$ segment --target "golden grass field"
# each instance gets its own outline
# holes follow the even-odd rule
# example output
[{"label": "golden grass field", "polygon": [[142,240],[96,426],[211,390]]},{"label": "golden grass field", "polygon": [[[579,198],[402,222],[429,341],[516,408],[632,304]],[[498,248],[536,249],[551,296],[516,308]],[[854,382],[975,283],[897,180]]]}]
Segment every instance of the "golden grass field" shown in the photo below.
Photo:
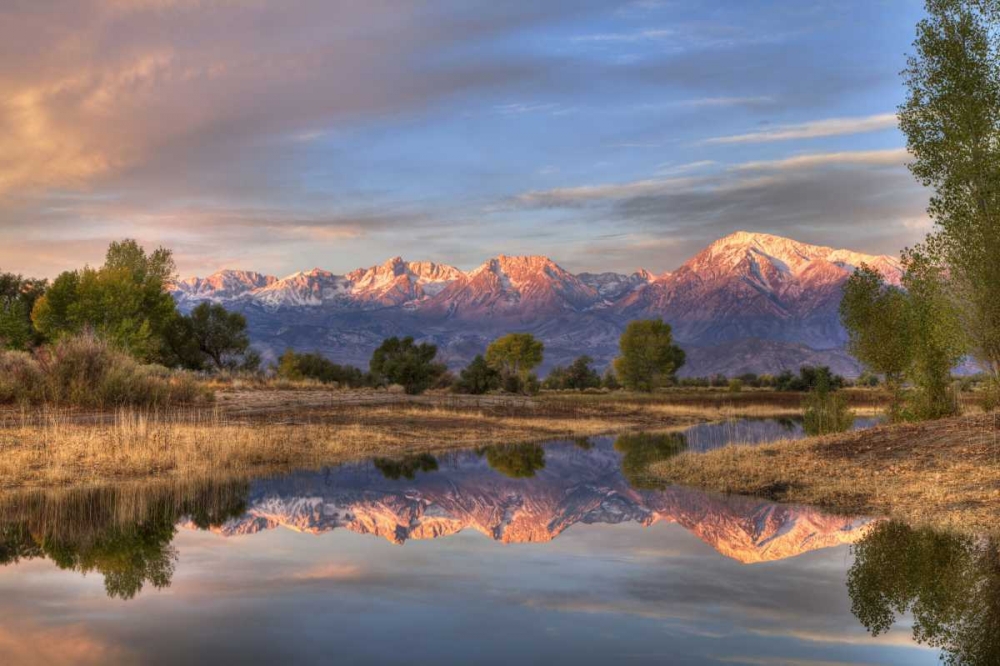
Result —
[{"label": "golden grass field", "polygon": [[846,513],[891,517],[912,524],[978,534],[1000,534],[1000,413],[978,414],[932,422],[883,426],[864,431],[757,446],[731,446],[701,454],[686,453],[654,465],[650,471],[663,481],[727,493],[757,495],[780,501],[808,504]]}]

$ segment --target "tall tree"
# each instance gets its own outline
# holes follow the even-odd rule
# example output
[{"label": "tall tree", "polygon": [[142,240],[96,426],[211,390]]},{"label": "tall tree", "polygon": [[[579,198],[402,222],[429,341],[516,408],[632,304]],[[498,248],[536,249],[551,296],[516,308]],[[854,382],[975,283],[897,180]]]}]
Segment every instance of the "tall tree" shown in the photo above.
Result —
[{"label": "tall tree", "polygon": [[31,317],[36,328],[51,339],[91,329],[121,349],[141,360],[152,362],[164,362],[168,354],[167,332],[177,316],[176,304],[165,288],[175,271],[171,252],[162,247],[149,254],[134,240],[127,239],[109,245],[104,265],[98,269],[87,267],[79,271],[62,273],[34,306]]},{"label": "tall tree", "polygon": [[620,338],[620,355],[613,364],[620,382],[628,389],[649,392],[674,380],[677,370],[685,363],[685,352],[673,342],[671,327],[658,318],[654,320],[638,320],[630,322]]},{"label": "tall tree", "polygon": [[863,264],[850,277],[845,285],[840,308],[841,320],[848,334],[848,347],[853,356],[872,372],[883,376],[892,397],[889,410],[891,419],[897,420],[902,412],[902,384],[913,362],[913,350],[912,339],[917,332],[912,329],[906,292],[897,287],[887,284],[879,272]]},{"label": "tall tree", "polygon": [[43,294],[46,286],[46,281],[27,279],[13,273],[0,273],[0,347],[23,350],[42,341],[32,324],[30,314],[34,304]]},{"label": "tall tree", "polygon": [[189,317],[191,324],[191,331],[201,353],[206,356],[217,369],[231,369],[240,368],[255,370],[260,360],[258,355],[251,349],[245,317],[239,313],[227,311],[222,305],[203,302],[193,309]]},{"label": "tall tree", "polygon": [[510,387],[516,384],[518,389],[523,391],[528,386],[532,371],[543,362],[544,344],[529,333],[511,333],[496,340],[489,345],[485,356],[487,363],[498,371],[503,376],[505,386]]},{"label": "tall tree", "polygon": [[912,349],[912,362],[909,368],[909,377],[915,388],[911,409],[913,416],[919,419],[931,419],[954,415],[958,410],[958,403],[951,386],[951,370],[961,360],[967,349],[965,336],[957,306],[949,291],[943,269],[935,263],[922,247],[906,249],[903,254],[904,267],[903,286],[906,290],[908,306],[909,330],[916,333],[909,338]]},{"label": "tall tree", "polygon": [[918,24],[914,55],[910,57],[904,75],[909,96],[899,110],[900,127],[907,136],[907,146],[915,158],[910,169],[924,185],[935,189],[928,212],[936,224],[936,232],[928,239],[927,250],[945,265],[951,284],[948,291],[956,300],[961,321],[970,341],[972,353],[995,378],[1000,376],[1000,0],[926,0],[927,17]]}]

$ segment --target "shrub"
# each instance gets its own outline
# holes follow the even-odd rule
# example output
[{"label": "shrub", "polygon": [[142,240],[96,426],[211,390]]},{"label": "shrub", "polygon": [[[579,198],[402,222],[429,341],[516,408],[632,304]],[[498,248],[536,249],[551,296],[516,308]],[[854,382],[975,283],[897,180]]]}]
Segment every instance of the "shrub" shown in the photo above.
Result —
[{"label": "shrub", "polygon": [[40,366],[31,355],[25,352],[15,351],[0,351],[0,404],[7,403],[34,403],[41,402],[45,396],[44,378]]},{"label": "shrub", "polygon": [[52,346],[40,348],[34,358],[22,353],[6,352],[0,361],[0,402],[46,403],[94,408],[125,406],[166,406],[172,404],[186,404],[211,401],[213,394],[192,376],[184,373],[175,373],[161,366],[141,365],[90,333],[72,337],[65,337]]},{"label": "shrub", "polygon": [[744,384],[742,379],[735,378],[728,381],[728,391],[731,393],[738,393],[742,391]]},{"label": "shrub", "polygon": [[461,371],[460,376],[453,388],[458,393],[478,395],[499,389],[501,385],[501,376],[499,372],[487,363],[483,355],[477,355],[469,365]]}]

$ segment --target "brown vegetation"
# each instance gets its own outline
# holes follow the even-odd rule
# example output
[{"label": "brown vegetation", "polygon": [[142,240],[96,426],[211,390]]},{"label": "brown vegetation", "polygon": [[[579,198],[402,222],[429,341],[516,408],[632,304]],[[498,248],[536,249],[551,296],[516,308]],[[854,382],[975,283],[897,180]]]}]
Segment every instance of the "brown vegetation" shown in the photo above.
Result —
[{"label": "brown vegetation", "polygon": [[722,492],[763,496],[769,499],[809,504],[854,514],[866,514],[896,518],[913,525],[922,525],[973,533],[1000,533],[1000,414],[983,414],[924,423],[889,426],[819,438],[757,446],[732,446],[702,454],[686,453],[653,466],[651,471],[664,481]]}]

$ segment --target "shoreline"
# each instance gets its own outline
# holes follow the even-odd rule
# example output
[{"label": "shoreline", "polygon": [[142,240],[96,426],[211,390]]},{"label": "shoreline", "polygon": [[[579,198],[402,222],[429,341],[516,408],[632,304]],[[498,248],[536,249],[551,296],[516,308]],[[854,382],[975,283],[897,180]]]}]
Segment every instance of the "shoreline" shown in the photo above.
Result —
[{"label": "shoreline", "polygon": [[660,481],[728,494],[749,495],[785,503],[804,504],[831,511],[900,520],[912,526],[923,526],[970,534],[1000,534],[1000,413],[963,416],[937,421],[879,426],[860,431],[755,446],[733,445],[705,453],[684,453],[651,466],[650,473]]}]

